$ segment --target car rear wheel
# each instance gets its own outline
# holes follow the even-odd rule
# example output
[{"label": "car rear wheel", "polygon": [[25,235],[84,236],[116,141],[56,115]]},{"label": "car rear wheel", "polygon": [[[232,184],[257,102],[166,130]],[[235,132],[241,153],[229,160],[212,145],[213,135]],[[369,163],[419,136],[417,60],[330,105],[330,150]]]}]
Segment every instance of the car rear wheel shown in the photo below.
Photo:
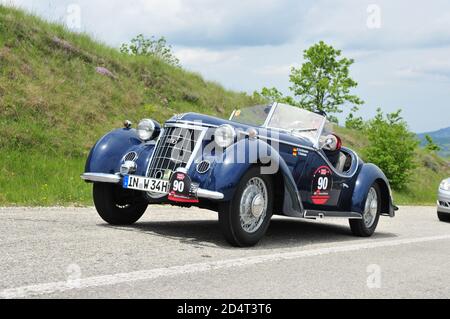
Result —
[{"label": "car rear wheel", "polygon": [[271,175],[261,175],[259,167],[253,167],[242,178],[236,190],[234,198],[229,202],[222,204],[219,210],[219,223],[222,231],[227,241],[233,246],[246,247],[256,245],[266,232],[269,225],[273,209],[273,197],[274,195],[272,179]]},{"label": "car rear wheel", "polygon": [[131,190],[124,189],[117,185],[108,183],[94,183],[93,190],[93,197],[95,206],[98,213],[103,220],[112,225],[129,225],[135,223],[143,214],[149,205],[139,192]]},{"label": "car rear wheel", "polygon": [[450,213],[446,213],[438,212],[438,217],[440,221],[445,222],[450,222]]},{"label": "car rear wheel", "polygon": [[368,192],[366,200],[363,214],[362,219],[350,219],[349,221],[351,230],[353,235],[361,237],[369,237],[374,233],[378,223],[381,211],[381,196],[379,187],[377,183],[374,183],[370,188]]}]

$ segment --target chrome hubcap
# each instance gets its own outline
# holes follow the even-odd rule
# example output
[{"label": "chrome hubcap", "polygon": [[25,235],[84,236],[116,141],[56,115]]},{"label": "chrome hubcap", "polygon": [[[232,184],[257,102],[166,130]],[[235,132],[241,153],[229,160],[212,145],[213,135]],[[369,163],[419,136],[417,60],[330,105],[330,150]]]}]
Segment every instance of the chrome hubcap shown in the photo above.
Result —
[{"label": "chrome hubcap", "polygon": [[247,232],[250,233],[256,232],[259,229],[263,222],[267,212],[267,199],[268,197],[267,192],[267,188],[264,181],[258,177],[254,177],[248,181],[242,195],[240,203],[240,218],[242,229]]},{"label": "chrome hubcap", "polygon": [[364,213],[363,218],[366,227],[369,228],[374,224],[378,211],[378,200],[376,190],[372,187],[370,189],[366,200]]},{"label": "chrome hubcap", "polygon": [[251,210],[252,215],[256,218],[259,218],[262,214],[264,210],[264,204],[265,204],[263,196],[260,194],[259,194],[255,196],[252,201]]}]

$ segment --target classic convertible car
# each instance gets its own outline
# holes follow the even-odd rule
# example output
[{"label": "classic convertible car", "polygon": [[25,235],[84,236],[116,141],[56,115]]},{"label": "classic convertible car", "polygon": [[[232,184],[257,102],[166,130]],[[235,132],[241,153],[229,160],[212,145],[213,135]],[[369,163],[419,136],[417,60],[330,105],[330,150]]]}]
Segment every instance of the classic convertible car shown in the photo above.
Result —
[{"label": "classic convertible car", "polygon": [[229,120],[193,113],[172,116],[163,126],[151,119],[143,119],[134,130],[130,121],[125,121],[124,128],[115,130],[102,137],[91,150],[82,179],[93,184],[93,197],[95,206],[100,216],[110,224],[132,224],[142,216],[149,204],[159,204],[164,203],[183,206],[197,206],[217,211],[222,232],[229,243],[236,246],[253,246],[264,236],[273,214],[310,219],[333,218],[348,218],[352,233],[357,236],[371,236],[376,229],[380,215],[393,217],[395,209],[388,180],[377,166],[363,162],[354,151],[342,146],[340,138],[332,133],[330,124],[323,113],[316,113],[280,103],[256,106],[234,111]]}]

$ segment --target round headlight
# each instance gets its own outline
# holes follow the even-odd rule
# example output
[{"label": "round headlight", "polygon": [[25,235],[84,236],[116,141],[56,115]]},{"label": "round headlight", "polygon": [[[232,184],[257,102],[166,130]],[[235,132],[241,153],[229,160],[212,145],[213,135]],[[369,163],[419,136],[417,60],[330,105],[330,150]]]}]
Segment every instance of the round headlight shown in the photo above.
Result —
[{"label": "round headlight", "polygon": [[156,126],[153,120],[149,119],[144,119],[139,122],[139,123],[137,127],[137,133],[140,139],[144,141],[150,140],[150,139],[154,138],[154,134],[155,132]]},{"label": "round headlight", "polygon": [[216,129],[214,135],[214,139],[216,143],[219,147],[225,148],[229,146],[234,143],[236,135],[236,133],[234,129],[231,125],[226,124],[221,126]]}]

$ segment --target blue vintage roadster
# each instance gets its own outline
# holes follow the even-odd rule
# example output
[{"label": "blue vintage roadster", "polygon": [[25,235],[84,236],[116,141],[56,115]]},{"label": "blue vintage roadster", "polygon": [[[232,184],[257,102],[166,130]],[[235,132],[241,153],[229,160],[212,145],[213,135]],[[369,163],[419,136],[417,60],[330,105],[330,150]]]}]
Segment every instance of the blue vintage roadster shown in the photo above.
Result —
[{"label": "blue vintage roadster", "polygon": [[127,120],[123,128],[112,131],[101,138],[90,151],[82,179],[93,184],[93,197],[95,206],[99,214],[106,222],[116,225],[134,223],[141,217],[149,205],[165,203],[184,206],[193,205],[217,211],[222,232],[229,243],[236,246],[253,246],[264,236],[273,214],[310,219],[330,218],[348,218],[352,233],[357,236],[371,236],[376,229],[380,215],[393,217],[395,211],[388,179],[377,166],[363,162],[354,151],[342,146],[340,138],[333,133],[325,114],[321,114],[279,103],[234,110],[229,120],[193,113],[172,116],[163,126],[151,119],[142,120],[135,130]]}]

